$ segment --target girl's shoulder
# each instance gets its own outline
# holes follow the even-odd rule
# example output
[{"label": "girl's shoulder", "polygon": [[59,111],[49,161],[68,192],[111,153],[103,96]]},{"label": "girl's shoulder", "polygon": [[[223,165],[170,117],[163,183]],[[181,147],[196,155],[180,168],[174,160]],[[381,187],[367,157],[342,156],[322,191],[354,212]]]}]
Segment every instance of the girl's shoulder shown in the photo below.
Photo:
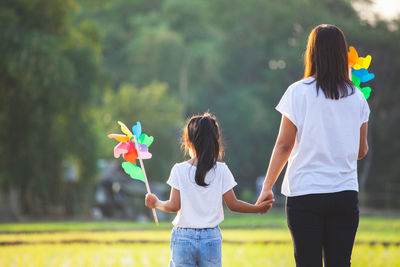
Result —
[{"label": "girl's shoulder", "polygon": [[175,163],[173,167],[172,166],[172,170],[176,172],[177,171],[185,170],[191,168],[195,168],[197,167],[191,164],[187,161],[184,161],[182,162]]},{"label": "girl's shoulder", "polygon": [[[196,166],[191,164],[189,161],[185,161],[177,163],[172,167],[172,171],[175,173],[179,173],[183,171],[192,170],[196,170]],[[217,161],[213,168],[211,170],[218,172],[224,172],[228,171],[230,172],[229,168],[225,162]]]},{"label": "girl's shoulder", "polygon": [[[176,174],[181,173],[190,173],[190,171],[194,171],[196,170],[196,166],[191,164],[189,161],[184,161],[182,162],[176,163],[172,168],[171,172]],[[230,173],[230,169],[229,168],[225,162],[217,161],[213,168],[211,170],[215,172],[216,173],[226,173],[226,172]]]},{"label": "girl's shoulder", "polygon": [[[173,167],[173,168],[177,167],[175,168],[180,168],[195,167],[196,169],[196,166],[191,164],[189,161],[184,161],[176,163],[175,163]],[[227,168],[227,164],[226,163],[221,161],[217,161],[215,165],[215,167]]]},{"label": "girl's shoulder", "polygon": [[221,162],[220,161],[216,162],[216,163],[214,168],[218,171],[223,173],[228,172],[230,172],[230,170],[228,166],[225,162]]},{"label": "girl's shoulder", "polygon": [[181,162],[175,163],[174,167],[183,167],[192,166],[196,167],[190,163],[188,162],[190,161],[183,161]]}]

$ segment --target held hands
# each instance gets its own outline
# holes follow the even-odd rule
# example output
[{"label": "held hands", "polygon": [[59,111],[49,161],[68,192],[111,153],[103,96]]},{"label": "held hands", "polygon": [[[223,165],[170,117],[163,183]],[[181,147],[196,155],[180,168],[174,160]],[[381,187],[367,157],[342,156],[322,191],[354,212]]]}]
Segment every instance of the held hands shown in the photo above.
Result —
[{"label": "held hands", "polygon": [[264,214],[268,212],[272,207],[272,205],[275,200],[273,199],[268,199],[270,200],[263,201],[259,203],[256,204],[256,205],[259,209],[259,213],[262,214]]},{"label": "held hands", "polygon": [[145,203],[146,206],[153,209],[156,208],[156,205],[159,200],[157,196],[154,194],[146,194]]},{"label": "held hands", "polygon": [[[265,210],[264,208],[260,213],[263,214],[267,213],[270,208],[272,207],[272,203],[276,200],[274,200],[274,195],[272,191],[273,190],[265,190],[263,189],[259,196],[259,197],[256,203],[257,206],[262,205],[268,205],[269,208]],[[262,204],[264,203],[268,203],[269,204]]]}]

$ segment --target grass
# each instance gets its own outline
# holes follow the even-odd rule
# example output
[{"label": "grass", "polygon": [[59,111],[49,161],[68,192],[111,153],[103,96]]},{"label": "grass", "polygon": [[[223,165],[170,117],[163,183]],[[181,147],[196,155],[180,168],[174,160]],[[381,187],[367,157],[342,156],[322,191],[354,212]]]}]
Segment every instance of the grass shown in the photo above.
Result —
[{"label": "grass", "polygon": [[[144,222],[116,221],[82,222],[63,221],[61,222],[45,222],[13,223],[0,223],[0,233],[13,232],[34,232],[75,231],[94,231],[117,230],[163,230],[172,228],[171,222],[161,222],[157,227],[154,223]],[[236,214],[226,211],[225,220],[221,223],[221,227],[225,229],[232,228],[244,228],[248,229],[261,228],[287,229],[286,220],[282,211],[271,212],[266,215],[246,215]],[[361,216],[359,228],[359,231],[390,232],[391,233],[400,232],[400,217],[393,217]]]},{"label": "grass", "polygon": [[[104,245],[84,244],[62,245],[26,245],[5,247],[0,250],[0,266],[100,266],[167,266],[169,258],[169,246],[162,244],[134,244]],[[223,266],[236,266],[240,267],[249,266],[294,266],[293,254],[291,244],[276,244],[272,245],[254,244],[224,244],[222,254]],[[400,266],[399,248],[390,246],[386,247],[382,246],[356,245],[354,249],[352,261],[354,267],[359,267],[370,266],[375,267]]]},{"label": "grass", "polygon": [[[0,224],[0,241],[3,245],[0,249],[0,266],[166,266],[169,258],[169,242],[171,226],[170,222],[163,222],[158,228],[152,223],[124,222],[49,222],[45,223],[32,223]],[[293,249],[289,232],[287,228],[285,218],[282,213],[272,213],[266,216],[248,215],[236,215],[228,214],[226,219],[221,225],[224,241],[222,254],[224,266],[294,266]],[[366,217],[362,215],[352,258],[353,266],[400,266],[400,218]],[[11,245],[19,242],[23,243],[18,245]]]}]

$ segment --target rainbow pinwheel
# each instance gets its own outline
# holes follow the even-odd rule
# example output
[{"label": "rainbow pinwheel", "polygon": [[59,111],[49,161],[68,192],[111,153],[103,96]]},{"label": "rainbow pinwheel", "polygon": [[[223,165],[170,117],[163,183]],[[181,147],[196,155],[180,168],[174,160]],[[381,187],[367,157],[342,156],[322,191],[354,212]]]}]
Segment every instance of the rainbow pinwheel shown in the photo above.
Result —
[{"label": "rainbow pinwheel", "polygon": [[363,93],[366,99],[370,98],[371,88],[369,87],[365,87],[361,88],[360,85],[361,82],[367,82],[372,80],[376,76],[372,73],[369,73],[367,69],[370,65],[372,59],[370,55],[368,55],[365,57],[359,57],[357,52],[355,48],[351,46],[350,45],[348,55],[349,65],[351,66],[352,70],[352,76],[351,78],[356,87]]},{"label": "rainbow pinwheel", "polygon": [[[140,122],[136,122],[138,123],[132,127],[132,133],[125,124],[118,120],[122,132],[126,135],[118,134],[110,134],[107,136],[121,142],[114,147],[114,157],[119,158],[122,154],[126,162],[121,163],[124,170],[131,178],[139,180],[145,183],[148,194],[152,193],[151,192],[143,162],[142,159],[148,159],[152,157],[148,150],[149,146],[154,142],[154,138],[143,133],[142,132],[142,128]],[[155,209],[152,209],[153,216],[156,224],[158,225],[158,220],[157,215]],[[136,166],[136,160],[139,159],[140,167]]]},{"label": "rainbow pinwheel", "polygon": [[121,127],[121,131],[126,135],[118,134],[110,134],[107,136],[120,142],[114,148],[114,157],[118,158],[122,155],[126,162],[121,163],[124,170],[131,178],[139,180],[146,183],[145,177],[143,172],[141,168],[136,165],[136,162],[138,158],[138,149],[140,154],[141,159],[148,159],[152,157],[152,155],[149,151],[149,146],[154,142],[154,138],[143,133],[140,122],[136,122],[138,123],[132,127],[132,133],[124,123],[118,121],[118,123]]}]

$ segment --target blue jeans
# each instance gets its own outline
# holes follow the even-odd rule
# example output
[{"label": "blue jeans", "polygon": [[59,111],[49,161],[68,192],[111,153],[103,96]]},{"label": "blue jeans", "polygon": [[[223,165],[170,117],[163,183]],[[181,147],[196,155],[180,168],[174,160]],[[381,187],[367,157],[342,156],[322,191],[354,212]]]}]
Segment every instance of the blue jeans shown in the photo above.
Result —
[{"label": "blue jeans", "polygon": [[221,261],[221,254],[222,238],[220,229],[218,226],[214,228],[199,229],[179,228],[174,228],[172,231],[170,249],[171,247],[171,257],[169,265],[171,267],[209,267],[222,266]]}]

